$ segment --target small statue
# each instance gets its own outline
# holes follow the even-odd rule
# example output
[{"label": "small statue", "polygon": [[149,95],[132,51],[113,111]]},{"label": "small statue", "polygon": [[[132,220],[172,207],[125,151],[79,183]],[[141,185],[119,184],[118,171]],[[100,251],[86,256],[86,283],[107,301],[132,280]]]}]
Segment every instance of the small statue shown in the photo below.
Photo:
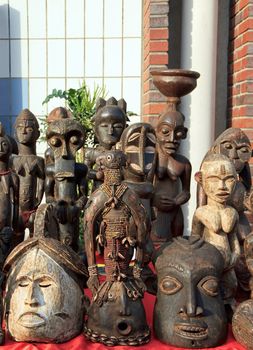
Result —
[{"label": "small statue", "polygon": [[206,157],[201,166],[200,172],[196,174],[195,178],[201,185],[207,197],[207,204],[197,208],[194,214],[192,225],[192,234],[201,236],[206,241],[214,245],[221,253],[224,259],[225,264],[224,271],[222,278],[223,298],[225,304],[228,312],[231,312],[234,307],[234,299],[237,287],[237,280],[234,269],[237,260],[240,254],[240,247],[237,235],[238,214],[236,210],[227,204],[230,197],[236,184],[237,174],[234,166],[230,160],[225,156],[221,154],[215,154]]},{"label": "small statue", "polygon": [[[228,157],[233,162],[238,176],[234,190],[228,201],[228,204],[235,208],[239,215],[237,234],[241,248],[241,253],[240,257],[237,261],[235,268],[235,271],[238,279],[238,283],[241,290],[247,293],[249,290],[249,281],[250,275],[246,265],[243,247],[244,240],[251,231],[250,224],[245,214],[245,210],[253,211],[253,199],[251,185],[251,174],[249,165],[249,161],[252,153],[250,141],[244,132],[238,128],[229,128],[222,133],[215,141],[211,148],[207,153],[206,157],[212,154],[222,154]],[[197,195],[198,206],[205,205],[207,200],[204,192],[200,185],[198,187],[198,197]]]},{"label": "small statue", "polygon": [[[149,123],[134,123],[127,127],[122,133],[120,141],[120,147],[126,156],[127,164],[125,168],[123,168],[124,180],[128,187],[135,192],[138,196],[145,209],[147,214],[151,220],[154,219],[152,214],[151,201],[154,191],[153,181],[156,163],[156,138],[154,129]],[[154,249],[151,239],[147,239],[147,246],[145,247],[144,268],[142,272],[142,277],[147,287],[148,292],[154,294],[156,293],[156,277],[148,266]],[[134,228],[130,228],[132,233]]]},{"label": "small statue", "polygon": [[[46,132],[47,141],[53,151],[53,161],[46,166],[46,176],[45,189],[47,201],[47,205],[44,204],[42,208],[39,208],[38,215],[36,215],[36,237],[44,235],[59,239],[62,242],[71,246],[76,252],[78,249],[79,227],[79,220],[80,212],[84,207],[86,200],[85,192],[86,190],[86,181],[87,167],[83,164],[75,162],[75,157],[77,150],[83,146],[84,142],[84,130],[80,123],[74,119],[70,118],[58,119],[50,123]],[[55,229],[58,222],[59,237],[56,236]],[[48,222],[47,229],[41,224]],[[54,221],[53,227],[49,224]]]},{"label": "small statue", "polygon": [[156,337],[161,341],[167,344],[182,348],[205,348],[217,346],[225,342],[227,333],[227,324],[225,311],[221,296],[219,285],[224,266],[224,262],[220,253],[215,247],[196,236],[192,236],[188,238],[178,237],[171,242],[164,244],[160,249],[155,265],[158,277],[158,289],[153,318],[154,329]]},{"label": "small statue", "polygon": [[169,111],[160,117],[156,128],[157,146],[158,157],[154,183],[154,188],[153,205],[157,213],[152,230],[151,237],[155,245],[160,242],[168,241],[176,236],[183,235],[184,224],[181,206],[189,200],[190,196],[191,165],[187,158],[177,153],[181,140],[186,138],[187,133],[187,129],[184,125],[184,117],[179,111]]},{"label": "small statue", "polygon": [[[88,320],[85,327],[85,335],[93,341],[101,342],[107,345],[139,345],[148,342],[150,337],[150,330],[146,323],[145,311],[141,302],[145,288],[141,275],[143,260],[143,251],[150,228],[148,217],[135,192],[131,191],[126,184],[122,182],[122,168],[126,162],[124,154],[120,151],[107,151],[97,160],[104,168],[104,182],[96,191],[92,193],[86,206],[84,221],[84,238],[88,263],[89,277],[87,284],[92,291],[93,297],[91,306],[88,312]],[[99,217],[100,229],[97,239],[104,248],[104,254],[106,281],[100,285],[98,275],[95,253],[95,225]],[[134,252],[136,247],[136,260],[133,269],[129,266]],[[131,219],[136,227],[135,231],[130,230],[130,223]]]},{"label": "small statue", "polygon": [[16,247],[7,258],[4,267],[4,272],[8,273],[6,286],[5,309],[5,314],[7,329],[12,338],[17,341],[54,343],[64,342],[78,335],[82,331],[85,313],[87,305],[87,299],[83,293],[84,281],[87,274],[87,270],[80,260],[79,256],[72,251],[72,249],[53,239],[47,238],[31,238],[23,242]]},{"label": "small statue", "polygon": [[30,237],[33,236],[34,228],[34,222],[36,211],[43,198],[44,190],[45,169],[44,168],[44,159],[36,155],[36,142],[40,134],[38,121],[34,115],[27,109],[23,109],[16,119],[15,124],[15,137],[18,144],[18,155],[13,155],[10,160],[10,165],[13,170],[18,175],[20,183],[19,192],[19,221],[17,231],[15,237],[16,240],[15,245],[23,241],[25,230],[27,227],[29,230]]},{"label": "small statue", "polygon": [[97,176],[97,170],[96,159],[103,154],[106,150],[114,150],[117,142],[119,142],[122,133],[126,126],[126,103],[124,99],[117,100],[113,97],[112,97],[106,101],[100,97],[98,100],[96,106],[96,113],[93,118],[95,135],[98,145],[96,148],[85,148],[85,158],[84,162],[88,167],[88,177],[93,180],[93,187],[92,192],[100,186],[103,182],[103,174],[100,170]]}]

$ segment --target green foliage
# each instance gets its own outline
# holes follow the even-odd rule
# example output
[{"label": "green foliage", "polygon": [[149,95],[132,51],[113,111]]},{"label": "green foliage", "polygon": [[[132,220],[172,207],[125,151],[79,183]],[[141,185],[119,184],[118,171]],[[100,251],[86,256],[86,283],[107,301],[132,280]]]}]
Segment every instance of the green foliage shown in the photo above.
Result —
[{"label": "green foliage", "polygon": [[67,90],[61,90],[53,89],[51,94],[46,97],[42,104],[47,104],[51,99],[56,98],[64,99],[66,101],[67,107],[72,113],[75,119],[79,121],[83,126],[86,131],[86,144],[93,144],[94,135],[92,125],[92,118],[95,113],[96,100],[100,97],[105,98],[107,93],[105,87],[100,87],[95,84],[93,94],[84,81],[83,80],[81,87],[77,89],[71,88]]}]

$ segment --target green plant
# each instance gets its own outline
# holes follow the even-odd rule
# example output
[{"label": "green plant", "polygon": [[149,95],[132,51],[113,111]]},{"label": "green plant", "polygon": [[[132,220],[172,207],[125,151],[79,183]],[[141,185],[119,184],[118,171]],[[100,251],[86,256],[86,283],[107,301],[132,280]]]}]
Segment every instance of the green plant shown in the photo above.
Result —
[{"label": "green plant", "polygon": [[61,90],[53,89],[51,94],[46,97],[42,104],[48,103],[51,99],[56,98],[64,99],[66,102],[66,106],[72,113],[75,119],[76,119],[82,124],[86,131],[86,144],[90,145],[94,144],[94,135],[92,125],[92,118],[95,113],[96,100],[100,97],[105,98],[107,94],[105,87],[100,87],[95,85],[92,93],[90,89],[87,85],[85,81],[83,81],[81,87],[77,89],[71,88],[67,90]]}]

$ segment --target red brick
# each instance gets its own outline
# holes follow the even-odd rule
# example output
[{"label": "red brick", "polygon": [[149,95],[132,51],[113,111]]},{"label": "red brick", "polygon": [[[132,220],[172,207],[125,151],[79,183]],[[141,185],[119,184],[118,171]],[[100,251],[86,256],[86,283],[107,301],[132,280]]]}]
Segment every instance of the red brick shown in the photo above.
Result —
[{"label": "red brick", "polygon": [[253,106],[243,106],[241,107],[240,107],[239,111],[239,115],[242,116],[248,116],[252,117],[253,115]]},{"label": "red brick", "polygon": [[[235,31],[236,32],[236,36],[237,36],[245,32],[245,31],[253,28],[253,18],[248,18],[245,20],[240,24],[238,26]],[[237,30],[238,28],[238,32]]]},{"label": "red brick", "polygon": [[233,118],[232,123],[232,127],[241,128],[252,128],[253,130],[253,118],[250,117],[246,118],[243,117],[239,118]]},{"label": "red brick", "polygon": [[246,69],[245,69],[236,74],[236,80],[239,81],[244,81],[250,79],[252,80],[253,78],[253,69],[248,68]]},{"label": "red brick", "polygon": [[253,94],[243,94],[237,97],[236,96],[237,103],[235,104],[240,105],[253,105]]},{"label": "red brick", "polygon": [[253,92],[253,80],[252,82],[246,81],[248,82],[242,82],[240,86],[240,92],[242,93],[249,92]]},{"label": "red brick", "polygon": [[248,4],[252,4],[253,2],[252,0],[238,0],[236,6],[237,4],[237,12],[238,12],[248,5]]},{"label": "red brick", "polygon": [[149,59],[149,63],[153,65],[167,64],[168,62],[168,54],[150,54]]},{"label": "red brick", "polygon": [[159,29],[153,28],[151,28],[150,31],[150,38],[151,40],[162,39],[168,39],[169,37],[169,33],[168,28]]},{"label": "red brick", "polygon": [[146,103],[148,104],[144,105],[144,114],[160,114],[166,110],[167,106],[167,104],[165,103]]},{"label": "red brick", "polygon": [[157,52],[167,52],[168,50],[168,41],[151,41],[149,47],[150,47],[150,51],[152,52],[156,51]]},{"label": "red brick", "polygon": [[158,15],[160,16],[155,15],[151,15],[150,18],[150,27],[153,28],[159,28],[168,27],[168,16],[166,15]]}]

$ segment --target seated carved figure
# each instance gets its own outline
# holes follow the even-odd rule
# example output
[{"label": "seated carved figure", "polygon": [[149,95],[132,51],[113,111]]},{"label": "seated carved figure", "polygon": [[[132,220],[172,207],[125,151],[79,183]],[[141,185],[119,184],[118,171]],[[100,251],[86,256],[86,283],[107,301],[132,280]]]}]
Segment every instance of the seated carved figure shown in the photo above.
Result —
[{"label": "seated carved figure", "polygon": [[6,286],[5,309],[5,316],[8,331],[13,339],[17,341],[38,342],[64,342],[74,337],[80,333],[83,327],[84,318],[84,314],[88,305],[87,300],[83,294],[84,280],[87,275],[87,271],[80,260],[79,256],[74,253],[72,249],[53,239],[47,238],[36,239],[36,237],[23,242],[16,247],[7,258],[4,267],[4,272],[8,273]]},{"label": "seated carved figure", "polygon": [[186,138],[187,133],[187,129],[184,125],[184,116],[177,111],[169,111],[160,117],[156,129],[158,159],[155,173],[154,186],[153,206],[154,206],[157,214],[156,220],[153,225],[151,238],[154,242],[159,241],[163,242],[168,241],[174,236],[183,235],[183,216],[181,206],[189,200],[190,196],[190,187],[191,165],[188,159],[177,153],[181,140]]},{"label": "seated carved figure", "polygon": [[225,341],[227,332],[227,326],[226,315],[220,292],[220,279],[224,266],[224,262],[220,253],[216,248],[199,237],[192,236],[188,239],[181,237],[176,238],[170,243],[166,243],[159,252],[155,265],[158,277],[158,289],[153,318],[155,334],[158,339],[165,343],[184,348],[202,348],[213,347],[221,344]]},{"label": "seated carved figure", "polygon": [[200,182],[207,197],[207,204],[198,208],[194,214],[192,225],[192,231],[193,235],[200,235],[206,241],[214,245],[221,253],[224,259],[225,267],[222,279],[223,293],[224,303],[233,306],[234,298],[237,287],[237,281],[234,269],[236,261],[240,254],[240,247],[237,235],[238,214],[236,210],[227,204],[236,183],[237,176],[234,165],[226,156],[219,154],[215,155],[211,155],[205,159],[201,166],[200,172],[196,174],[195,178]]}]

